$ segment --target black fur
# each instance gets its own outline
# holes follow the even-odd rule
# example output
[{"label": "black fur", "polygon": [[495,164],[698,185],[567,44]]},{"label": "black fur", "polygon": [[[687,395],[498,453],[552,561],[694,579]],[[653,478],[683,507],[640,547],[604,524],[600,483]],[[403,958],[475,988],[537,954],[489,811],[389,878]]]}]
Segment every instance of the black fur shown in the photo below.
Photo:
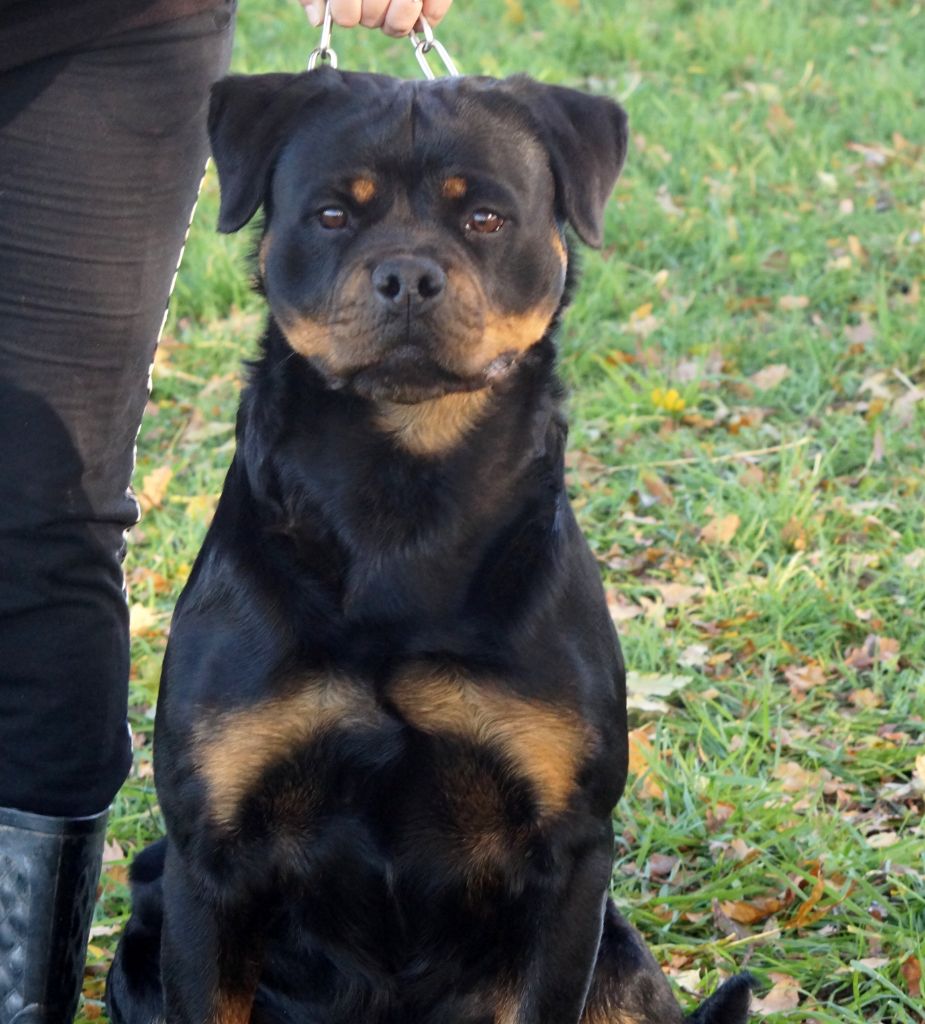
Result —
[{"label": "black fur", "polygon": [[[564,421],[552,339],[571,284],[561,235],[568,224],[591,245],[601,242],[604,206],[626,154],[626,117],[615,103],[523,79],[412,82],[324,71],[228,79],[215,88],[209,124],[222,190],[219,230],[236,231],[264,206],[259,275],[271,318],[241,402],[235,457],[213,522],[174,617],[157,711],[155,777],[169,836],[139,857],[132,871],[133,911],[110,975],[107,1001],[115,1024],[283,1024],[620,1024],[682,1024],[682,1013],[652,955],[607,899],[612,859],[611,813],[626,781],[625,672],[594,560],[576,525],[563,485]],[[747,1013],[747,980],[733,979],[691,1019],[701,1024],[741,1024]],[[465,411],[459,431],[443,432],[455,399]],[[497,233],[477,230],[485,210],[504,220]]]}]

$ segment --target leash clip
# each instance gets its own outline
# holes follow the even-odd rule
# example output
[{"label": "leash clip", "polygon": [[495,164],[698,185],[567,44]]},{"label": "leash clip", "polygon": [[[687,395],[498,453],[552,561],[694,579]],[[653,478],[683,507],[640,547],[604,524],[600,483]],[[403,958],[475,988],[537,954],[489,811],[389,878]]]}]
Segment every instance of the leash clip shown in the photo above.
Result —
[{"label": "leash clip", "polygon": [[308,59],[307,70],[314,70],[319,61],[329,63],[332,68],[336,69],[338,65],[337,55],[331,45],[332,39],[332,22],[331,1],[326,1],[319,45],[311,51]]},{"label": "leash clip", "polygon": [[[448,76],[458,77],[460,73],[445,47],[436,38],[432,28],[422,14],[418,22],[420,34],[413,29],[408,35],[420,68],[427,79],[433,80],[437,77],[429,63],[428,56],[432,51],[436,52],[442,62]],[[333,22],[331,8],[331,0],[326,0],[324,15],[319,43],[310,53],[307,65],[307,70],[314,70],[321,61],[336,69],[338,65],[337,55],[331,44]]]}]

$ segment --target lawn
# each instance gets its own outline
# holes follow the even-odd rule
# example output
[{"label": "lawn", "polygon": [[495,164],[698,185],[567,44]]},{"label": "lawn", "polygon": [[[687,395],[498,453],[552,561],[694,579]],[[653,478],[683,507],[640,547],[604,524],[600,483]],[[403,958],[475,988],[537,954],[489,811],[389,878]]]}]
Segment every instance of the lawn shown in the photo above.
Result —
[{"label": "lawn", "polygon": [[[571,495],[604,575],[633,678],[633,778],[616,812],[615,895],[690,1004],[731,971],[748,967],[760,981],[761,1010],[772,1021],[921,1023],[925,933],[925,138],[925,6],[872,0],[458,0],[439,34],[464,71],[496,75],[520,72],[618,97],[630,113],[633,136],[626,171],[609,206],[605,249],[585,256],[583,283],[561,335],[561,370],[571,392]],[[131,538],[127,565],[134,637],[130,711],[136,749],[135,766],[114,807],[80,1021],[100,1019],[103,977],[127,910],[126,863],[161,827],[151,769],[153,708],[170,611],[195,557],[229,462],[242,360],[253,354],[261,328],[261,304],[248,290],[248,238],[216,236],[217,185],[207,178],[156,366],[135,481],[146,514]],[[242,0],[234,67],[240,71],[301,70],[316,37],[293,0]],[[342,67],[417,75],[410,44],[360,30],[334,36]]]}]

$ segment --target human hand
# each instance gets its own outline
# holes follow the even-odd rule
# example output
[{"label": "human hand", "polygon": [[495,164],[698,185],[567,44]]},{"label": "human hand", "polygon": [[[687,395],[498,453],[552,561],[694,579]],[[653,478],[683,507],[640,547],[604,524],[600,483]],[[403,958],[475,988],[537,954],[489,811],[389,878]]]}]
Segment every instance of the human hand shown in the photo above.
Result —
[{"label": "human hand", "polygon": [[[447,12],[454,0],[331,0],[332,21],[341,27],[352,27],[359,24],[372,28],[380,28],[389,35],[398,37],[408,35],[422,14],[431,26],[437,25]],[[300,0],[314,26],[320,26],[324,17],[325,0]]]}]

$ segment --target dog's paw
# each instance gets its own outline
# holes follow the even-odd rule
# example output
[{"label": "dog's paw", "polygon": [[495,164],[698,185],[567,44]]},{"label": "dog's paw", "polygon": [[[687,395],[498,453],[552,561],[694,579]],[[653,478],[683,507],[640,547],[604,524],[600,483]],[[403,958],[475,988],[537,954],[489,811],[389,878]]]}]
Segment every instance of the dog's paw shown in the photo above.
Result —
[{"label": "dog's paw", "polygon": [[747,1021],[752,989],[756,980],[749,974],[743,973],[730,978],[699,1007],[695,1013],[686,1018],[685,1024],[743,1024]]}]

